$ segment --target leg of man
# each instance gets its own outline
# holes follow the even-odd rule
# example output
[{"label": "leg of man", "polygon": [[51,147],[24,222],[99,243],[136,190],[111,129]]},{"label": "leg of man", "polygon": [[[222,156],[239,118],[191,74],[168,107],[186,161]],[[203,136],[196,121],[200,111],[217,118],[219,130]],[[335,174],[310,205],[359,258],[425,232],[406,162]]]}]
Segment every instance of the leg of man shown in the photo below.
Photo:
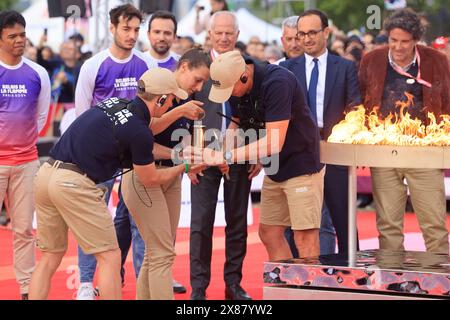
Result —
[{"label": "leg of man", "polygon": [[30,285],[29,296],[30,299],[46,299],[48,295],[51,283],[52,276],[56,271],[67,249],[67,237],[68,229],[67,225],[55,206],[49,192],[52,177],[56,169],[51,166],[45,162],[40,169],[34,181],[37,218],[37,245],[43,254],[33,274]]},{"label": "leg of man", "polygon": [[206,289],[210,283],[211,273],[212,238],[219,187],[222,175],[216,167],[210,167],[203,172],[204,176],[199,177],[199,184],[195,186],[191,184],[191,211],[190,246],[190,275],[191,287],[194,289]]},{"label": "leg of man", "polygon": [[285,230],[284,235],[285,238],[288,243],[290,249],[292,254],[293,258],[299,258],[299,254],[295,243],[293,229],[292,231],[291,227],[287,227]]},{"label": "leg of man", "polygon": [[437,169],[413,169],[409,170],[405,170],[405,174],[411,195],[411,200],[419,222],[425,241],[426,247],[428,252],[447,254],[449,253],[448,231],[446,227],[446,205],[445,194],[444,175],[443,170]]},{"label": "leg of man", "polygon": [[[136,295],[138,299],[148,296],[154,300],[168,300],[173,299],[172,278],[172,267],[175,255],[169,214],[166,202],[161,186],[149,188],[142,185],[134,173],[130,173],[123,177],[123,196],[143,237],[146,247],[146,253],[145,262],[142,268],[138,279],[139,285],[139,290]],[[146,285],[148,288],[142,296],[139,291]]]},{"label": "leg of man", "polygon": [[308,230],[294,230],[294,236],[297,247],[300,253],[300,257],[303,258],[311,257],[315,257],[319,256],[320,252],[319,235],[319,229],[310,229]]},{"label": "leg of man", "polygon": [[[327,165],[324,180],[324,206],[326,206],[329,212],[338,242],[338,249],[339,253],[343,253],[348,252],[348,167],[332,165]],[[323,215],[322,220],[328,217],[324,216]],[[321,214],[325,215],[324,210]],[[323,244],[321,240],[321,249]],[[335,250],[333,247],[333,254]]]},{"label": "leg of man", "polygon": [[260,222],[259,229],[259,236],[265,247],[268,254],[269,261],[274,261],[288,259],[292,259],[292,254],[289,248],[289,246],[284,236],[284,232],[286,228],[286,226],[267,225]]},{"label": "leg of man", "polygon": [[97,260],[98,264],[98,282],[99,290],[101,294],[100,298],[104,300],[121,300],[121,286],[120,273],[117,271],[120,270],[120,251],[117,247],[117,249],[104,251],[100,252],[94,254]]},{"label": "leg of man", "polygon": [[322,209],[322,213],[321,224],[319,232],[320,250],[320,255],[325,255],[334,254],[336,249],[336,234],[333,225],[329,210],[327,206],[325,200]]},{"label": "leg of man", "polygon": [[121,299],[120,272],[120,262],[117,239],[115,232],[114,225],[110,213],[104,201],[104,195],[105,191],[96,186],[93,181],[84,176],[69,170],[59,169],[55,169],[54,173],[52,176],[49,188],[49,194],[55,206],[67,225],[73,233],[83,251],[87,254],[95,254],[99,264],[99,288],[102,299]]},{"label": "leg of man", "polygon": [[371,168],[372,188],[377,216],[377,227],[379,234],[379,243],[380,249],[384,249],[394,251],[404,251],[403,241],[404,243],[403,225],[405,209],[407,198],[407,188],[403,181],[404,177],[401,169],[387,168]]},{"label": "leg of man", "polygon": [[80,273],[80,283],[93,283],[95,271],[97,267],[97,262],[94,255],[85,255],[80,246],[78,246],[78,265]]},{"label": "leg of man", "polygon": [[264,179],[261,194],[259,236],[265,247],[270,261],[292,258],[292,254],[287,241],[284,235],[287,226],[290,226],[289,209],[286,196],[282,190],[282,183],[278,183],[265,176]]},{"label": "leg of man", "polygon": [[32,224],[35,207],[34,200],[33,181],[39,168],[39,161],[37,160],[31,162],[13,167],[11,173],[8,190],[8,197],[14,242],[14,267],[17,281],[20,285],[21,294],[28,294],[28,288],[35,265],[35,241]]},{"label": "leg of man", "polygon": [[[86,255],[81,249],[78,245],[78,265],[80,273],[80,284],[86,283],[90,283],[89,284],[88,290],[93,290],[92,284],[94,279],[95,271],[97,267],[97,262],[94,255]],[[107,191],[105,195],[105,201],[107,206],[108,206],[111,193],[115,183],[115,179],[111,179],[101,184],[105,187]],[[91,293],[87,296],[93,296]]]},{"label": "leg of man", "polygon": [[[334,254],[336,249],[336,235],[331,218],[329,210],[324,201],[322,209],[322,213],[321,224],[319,233],[320,249],[320,255],[325,255]],[[285,229],[285,237],[288,242],[291,251],[294,258],[299,258],[299,253],[295,242],[293,230],[290,227]]]},{"label": "leg of man", "polygon": [[247,215],[251,182],[248,178],[248,166],[243,164],[230,165],[229,175],[230,179],[224,179],[224,199],[226,226],[225,229],[226,242],[225,251],[226,259],[224,267],[224,280],[227,286],[240,283],[242,279],[242,269],[247,247]]},{"label": "leg of man", "polygon": [[64,252],[42,252],[42,254],[38,264],[34,272],[33,271],[32,279],[30,284],[29,297],[30,300],[42,300],[47,299],[49,292],[50,288],[51,280],[53,276],[60,264],[65,254],[65,250]]},{"label": "leg of man", "polygon": [[320,255],[319,232],[323,203],[323,195],[325,167],[320,172],[313,174],[300,176],[286,180],[282,187],[287,199],[289,209],[290,219],[294,233],[295,242],[301,258],[308,257],[316,257]]},{"label": "leg of man", "polygon": [[[133,264],[135,272],[136,280],[138,277],[143,263],[145,252],[145,243],[141,236],[137,226],[131,214],[129,216],[131,233],[132,237],[132,248]],[[122,264],[121,271],[124,267]]]}]

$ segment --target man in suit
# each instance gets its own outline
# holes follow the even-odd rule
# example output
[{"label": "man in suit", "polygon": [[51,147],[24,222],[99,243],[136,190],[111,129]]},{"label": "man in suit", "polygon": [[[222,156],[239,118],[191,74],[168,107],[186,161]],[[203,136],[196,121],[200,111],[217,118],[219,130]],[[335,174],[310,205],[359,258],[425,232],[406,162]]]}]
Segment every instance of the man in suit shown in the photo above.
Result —
[{"label": "man in suit", "polygon": [[[345,111],[361,103],[357,72],[354,63],[329,53],[326,46],[330,31],[326,14],[318,10],[308,10],[299,16],[297,27],[299,31],[297,35],[306,54],[297,58],[288,60],[280,64],[290,70],[296,75],[308,100],[308,104],[319,128],[322,140],[326,140],[331,133],[333,126],[343,119]],[[324,199],[320,240],[321,254],[333,254],[334,250],[330,228],[327,223],[327,216],[331,215],[332,222],[337,236],[339,253],[347,252],[348,248],[348,168],[343,166],[327,165],[324,183]]]},{"label": "man in suit", "polygon": [[[413,96],[413,103],[407,108],[412,117],[427,121],[426,112],[432,112],[438,120],[440,115],[450,113],[450,78],[449,65],[445,55],[433,49],[418,44],[424,32],[419,16],[411,9],[395,11],[386,21],[384,27],[388,36],[388,46],[372,51],[362,59],[359,74],[359,78],[365,108],[369,112],[377,105],[382,118],[391,113],[397,115],[396,101],[406,101],[406,91]],[[449,253],[448,231],[446,227],[446,204],[443,169],[371,168],[372,186],[377,215],[377,227],[379,234],[380,250],[404,251],[403,222],[406,202],[408,196],[405,178],[409,189],[412,203],[422,231],[427,251],[445,254]]]},{"label": "man in suit", "polygon": [[297,24],[298,16],[290,16],[283,21],[282,26],[282,35],[280,39],[283,47],[284,53],[284,57],[273,63],[278,65],[283,62],[289,59],[296,58],[304,53],[299,40],[297,36]]},{"label": "man in suit", "polygon": [[[228,171],[229,179],[224,179],[224,197],[226,228],[225,227],[226,244],[225,251],[226,259],[224,267],[224,280],[226,285],[225,298],[235,300],[247,300],[251,299],[240,285],[242,274],[243,261],[246,254],[247,234],[247,216],[248,202],[252,177],[260,172],[257,168],[249,173],[249,166],[245,164],[233,164],[228,167],[226,164],[219,167],[210,167],[203,172],[203,176],[192,174],[188,175],[192,181],[191,194],[190,264],[190,276],[192,291],[191,300],[204,300],[206,296],[206,289],[210,283],[211,271],[212,239],[218,192],[223,173]],[[211,18],[209,33],[213,48],[210,53],[213,60],[220,54],[234,50],[239,33],[237,18],[231,11],[221,11],[214,14]],[[221,103],[214,103],[208,99],[212,83],[210,79],[203,87],[203,90],[195,95],[195,100],[204,102],[205,117],[203,121],[206,130],[215,130],[217,137],[221,137],[230,122],[219,114],[231,115],[231,109],[228,101]],[[212,141],[205,141],[205,146],[209,145]]]}]

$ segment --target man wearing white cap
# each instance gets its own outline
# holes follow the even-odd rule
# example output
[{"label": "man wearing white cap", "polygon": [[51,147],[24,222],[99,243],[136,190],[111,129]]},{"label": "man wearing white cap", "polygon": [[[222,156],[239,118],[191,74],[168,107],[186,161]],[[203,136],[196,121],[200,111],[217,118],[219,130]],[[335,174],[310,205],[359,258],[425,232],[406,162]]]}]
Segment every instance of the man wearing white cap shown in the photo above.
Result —
[{"label": "man wearing white cap", "polygon": [[[156,68],[144,73],[139,80],[137,97],[132,102],[116,98],[110,98],[101,102],[78,117],[50,152],[50,158],[40,169],[35,179],[38,232],[38,246],[42,252],[42,257],[32,277],[29,295],[30,299],[45,299],[48,295],[52,276],[56,271],[67,249],[67,230],[70,228],[83,251],[95,255],[99,265],[98,285],[104,299],[121,299],[120,256],[114,225],[106,204],[102,199],[105,191],[95,186],[99,183],[110,179],[119,168],[132,168],[144,185],[163,184],[185,171],[185,165],[176,166],[172,168],[156,170],[152,153],[154,140],[152,133],[149,128],[151,117],[160,117],[170,107],[175,96],[185,100],[189,95],[178,87],[173,73],[166,69]],[[194,173],[200,166],[193,166]]]},{"label": "man wearing white cap", "polygon": [[[325,170],[319,159],[319,132],[306,103],[299,82],[292,73],[285,69],[275,65],[260,66],[251,59],[244,59],[236,50],[221,55],[211,64],[210,73],[213,84],[209,97],[214,102],[226,101],[230,96],[239,97],[231,100],[233,120],[240,121],[240,126],[247,121],[248,110],[243,110],[241,101],[247,97],[254,102],[252,107],[258,111],[265,126],[265,136],[249,145],[223,152],[209,152],[209,156],[204,159],[207,164],[238,163],[246,160],[259,161],[268,156],[276,155],[279,159],[271,157],[271,168],[267,167],[261,194],[261,212],[259,234],[271,261],[291,258],[292,254],[284,236],[285,226],[291,226],[294,231],[295,243],[302,257],[319,256],[319,233],[323,195],[323,179]],[[229,129],[235,129],[239,126],[234,122]],[[278,159],[278,169],[272,170]],[[195,154],[200,155],[199,149]]]}]

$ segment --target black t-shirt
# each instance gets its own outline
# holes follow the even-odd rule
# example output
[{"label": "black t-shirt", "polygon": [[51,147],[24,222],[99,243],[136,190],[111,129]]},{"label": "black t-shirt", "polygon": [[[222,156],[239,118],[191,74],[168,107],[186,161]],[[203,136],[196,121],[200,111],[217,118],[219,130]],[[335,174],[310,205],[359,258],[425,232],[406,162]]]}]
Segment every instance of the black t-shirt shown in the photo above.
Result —
[{"label": "black t-shirt", "polygon": [[[192,134],[193,121],[183,117],[180,118],[163,131],[154,137],[156,143],[161,145],[172,149],[181,142],[184,136]],[[190,100],[186,100],[178,102],[174,98],[172,107],[167,110],[170,111],[179,106],[189,101]],[[165,160],[161,160],[160,163],[165,166],[174,166],[172,160],[167,159]]]},{"label": "black t-shirt", "polygon": [[[263,110],[265,123],[285,120],[289,120],[289,124],[286,135],[285,142],[279,156],[279,166],[278,173],[267,175],[273,180],[277,182],[281,182],[298,176],[317,173],[324,167],[320,162],[319,147],[320,139],[318,129],[312,117],[299,83],[295,76],[289,71],[281,67],[274,65],[261,66],[260,64],[254,64],[255,68],[254,81],[253,87],[249,95],[257,99],[259,108]],[[231,99],[233,117],[238,117],[237,103],[239,99]],[[246,58],[246,64],[253,63],[251,59]]]},{"label": "black t-shirt", "polygon": [[[83,171],[96,183],[108,181],[121,167],[117,140],[126,149],[125,154],[129,161],[137,165],[148,165],[155,161],[152,153],[154,138],[148,126],[150,121],[150,114],[146,105],[139,97],[131,102],[131,110],[137,110],[133,114],[125,109],[115,127],[106,113],[97,107],[93,107],[85,112],[74,121],[50,152],[51,157],[59,161],[76,164]],[[101,103],[113,104],[117,102],[118,98],[110,98]]]},{"label": "black t-shirt", "polygon": [[[414,97],[412,105],[404,111],[409,111],[412,118],[417,118],[423,121],[426,121],[426,117],[425,112],[422,111],[423,107],[423,98],[422,85],[415,81],[409,80],[410,78],[400,74],[394,70],[389,62],[387,68],[388,68],[385,83],[382,102],[380,110],[380,113],[383,119],[390,114],[388,113],[399,114],[400,110],[401,109],[395,106],[398,101],[405,102],[408,100],[405,92],[409,93]],[[418,73],[418,65],[416,61],[407,72],[415,77]]]}]

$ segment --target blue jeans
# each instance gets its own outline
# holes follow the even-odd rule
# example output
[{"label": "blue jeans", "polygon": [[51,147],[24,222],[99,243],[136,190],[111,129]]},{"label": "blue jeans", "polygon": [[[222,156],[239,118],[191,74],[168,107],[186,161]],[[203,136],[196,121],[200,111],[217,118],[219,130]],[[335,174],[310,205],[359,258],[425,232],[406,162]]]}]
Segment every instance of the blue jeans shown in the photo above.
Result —
[{"label": "blue jeans", "polygon": [[[131,243],[133,244],[133,262],[136,278],[138,277],[139,271],[144,257],[145,245],[140,235],[135,223],[123,201],[119,186],[119,202],[117,206],[116,215],[114,221],[119,247],[121,251],[121,271],[122,283],[124,280],[125,271],[123,267],[126,260]],[[78,265],[80,272],[80,282],[93,282],[95,270],[96,270],[97,263],[94,255],[85,255],[78,245]],[[111,180],[104,183],[104,184],[108,189],[106,200],[107,204],[114,184],[114,180]]]},{"label": "blue jeans", "polygon": [[[336,236],[335,232],[331,218],[330,213],[325,203],[323,205],[322,212],[321,225],[319,233],[320,249],[320,255],[326,255],[335,253],[336,241]],[[289,226],[285,231],[285,237],[288,242],[290,248],[294,258],[298,258],[299,254],[297,248],[295,244],[294,237],[292,229]]]}]

